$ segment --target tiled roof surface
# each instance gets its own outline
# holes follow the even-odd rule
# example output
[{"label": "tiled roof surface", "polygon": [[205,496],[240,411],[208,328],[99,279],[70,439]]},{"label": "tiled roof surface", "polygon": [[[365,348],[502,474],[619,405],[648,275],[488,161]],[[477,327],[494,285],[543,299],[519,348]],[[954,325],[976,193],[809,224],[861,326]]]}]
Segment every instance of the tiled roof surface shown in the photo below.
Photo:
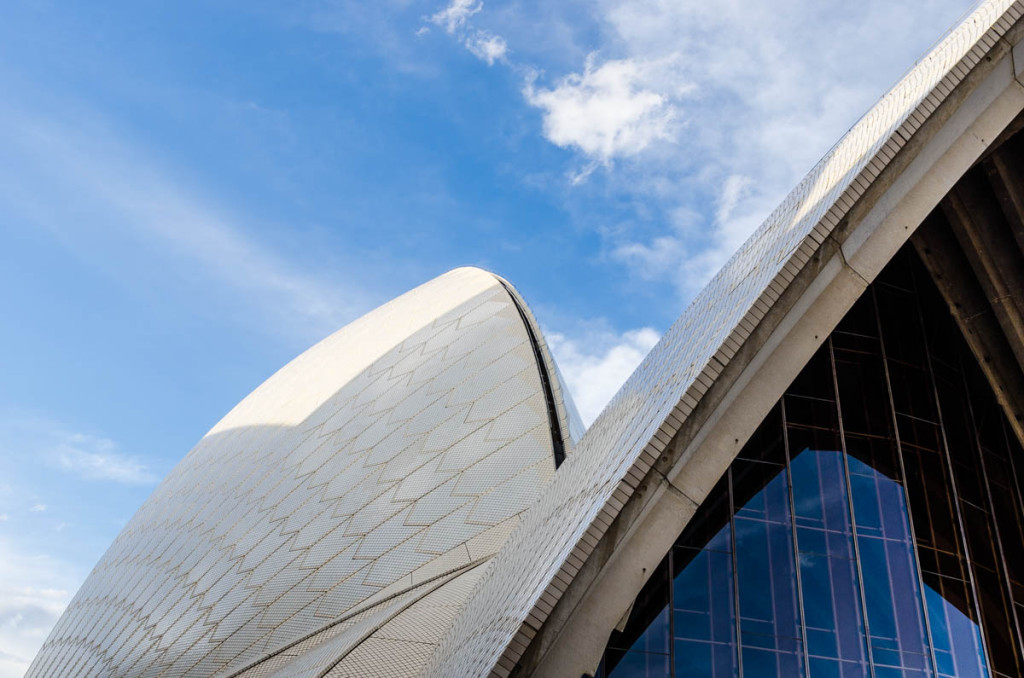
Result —
[{"label": "tiled roof surface", "polygon": [[[29,671],[28,676],[156,676],[265,674],[259,662],[293,656],[302,642],[319,633],[318,641],[301,645],[311,654],[303,673],[293,661],[285,675],[322,674],[366,637],[378,640],[397,634],[395,616],[429,593],[431,601],[469,575],[447,580],[491,556],[555,471],[550,423],[534,347],[512,291],[499,279],[478,269],[458,269],[410,292],[324,340],[277,373],[215,426],[155,490],[96,566],[49,637]],[[389,620],[391,631],[372,635]]]},{"label": "tiled roof surface", "polygon": [[435,653],[424,675],[440,678],[492,674],[505,676],[511,671],[605,531],[664,448],[764,315],[864,191],[957,85],[1021,16],[1021,4],[1007,0],[990,0],[980,4],[867,113],[813,169],[687,308],[582,438],[579,445],[491,563],[480,584]]}]

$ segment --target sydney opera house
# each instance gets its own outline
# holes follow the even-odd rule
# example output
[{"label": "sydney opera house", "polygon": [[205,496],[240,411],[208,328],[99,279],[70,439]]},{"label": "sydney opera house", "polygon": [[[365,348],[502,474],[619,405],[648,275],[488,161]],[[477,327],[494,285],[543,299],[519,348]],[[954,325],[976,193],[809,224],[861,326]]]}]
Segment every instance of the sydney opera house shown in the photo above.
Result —
[{"label": "sydney opera house", "polygon": [[28,676],[402,677],[406,676],[855,678],[1024,677],[1024,12],[1024,2],[990,0],[976,7],[842,138],[693,301],[594,423],[584,432],[533,314],[509,282],[478,269],[458,269],[418,287],[338,331],[288,364],[235,407],[178,464],[110,546],[42,647]]}]

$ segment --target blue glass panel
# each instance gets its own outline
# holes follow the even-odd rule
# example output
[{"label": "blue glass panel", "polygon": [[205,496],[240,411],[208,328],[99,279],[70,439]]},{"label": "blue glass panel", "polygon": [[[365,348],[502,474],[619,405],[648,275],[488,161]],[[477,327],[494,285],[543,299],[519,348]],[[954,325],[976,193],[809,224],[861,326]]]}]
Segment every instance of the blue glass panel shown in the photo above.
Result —
[{"label": "blue glass panel", "polygon": [[700,551],[674,579],[674,625],[675,638],[730,643],[734,638],[734,605],[731,555],[719,552]]},{"label": "blue glass panel", "polygon": [[738,667],[734,645],[726,644],[676,639],[675,644],[674,658],[676,676],[680,678],[731,678],[738,675]]},{"label": "blue glass panel", "polygon": [[762,488],[737,511],[735,520],[737,581],[744,676],[803,676],[803,655],[798,610],[793,534],[789,505],[789,495],[784,468],[772,465],[735,462],[734,467],[734,481],[737,495],[742,495],[743,489],[752,477],[759,477]]},{"label": "blue glass panel", "polygon": [[[846,557],[853,557],[852,543],[849,538],[852,534],[842,453],[838,451],[808,451],[795,455],[791,463],[795,519],[798,527],[831,532],[841,536],[839,540],[833,540],[833,546],[838,546],[841,550],[831,555]],[[829,552],[829,548],[817,552]]]},{"label": "blue glass panel", "polygon": [[807,628],[808,652],[812,655],[855,661],[866,661],[862,637],[863,629],[860,607],[860,598],[854,561],[811,554],[801,554],[801,574],[805,606],[805,621]]},{"label": "blue glass panel", "polygon": [[931,676],[931,661],[925,639],[924,620],[912,544],[902,486],[851,457],[850,462],[855,512],[859,533],[858,541],[865,606],[870,627],[869,643],[876,676]]},{"label": "blue glass panel", "polygon": [[736,518],[736,542],[739,583],[740,614],[742,621],[741,629],[777,636],[799,637],[796,597],[796,579],[790,526],[782,523]]},{"label": "blue glass panel", "polygon": [[861,606],[843,456],[840,451],[809,451],[800,452],[791,462],[793,493],[796,518],[801,582],[804,604],[804,622],[810,660],[809,671],[811,678],[824,676],[861,675],[868,671]]},{"label": "blue glass panel", "polygon": [[[626,624],[621,631],[614,631],[609,640],[604,662],[608,676],[668,676],[670,645],[670,600],[667,557],[652,575],[644,589],[635,601]],[[663,668],[665,672],[658,672]]]},{"label": "blue glass panel", "polygon": [[655,618],[630,648],[630,650],[652,653],[669,653],[669,614],[666,606]]},{"label": "blue glass panel", "polygon": [[913,265],[902,262],[897,281],[883,274],[789,387],[704,502],[636,602],[625,629],[612,634],[604,664],[615,675],[692,677],[851,678],[1019,678],[1024,667],[1015,614],[1024,620],[1024,456],[980,371],[959,339],[941,299],[926,300]]},{"label": "blue glass panel", "polygon": [[669,675],[669,658],[667,654],[651,654],[640,652],[630,651],[625,653],[617,665],[607,674],[609,678],[665,678]]},{"label": "blue glass panel", "polygon": [[[856,456],[850,455],[848,459],[855,517],[859,534],[863,536],[874,536],[911,543],[904,490],[899,483],[860,461]],[[848,447],[854,452],[854,443],[860,443],[855,439],[848,439]]]},{"label": "blue glass panel", "polygon": [[875,670],[875,678],[922,678],[931,677],[933,673],[929,670],[901,669],[897,667],[883,666],[876,665]]},{"label": "blue glass panel", "polygon": [[811,656],[809,660],[809,675],[815,678],[866,678],[870,677],[870,671],[866,664],[861,662],[848,662]]},{"label": "blue glass panel", "polygon": [[788,489],[785,478],[784,467],[780,465],[745,461],[736,461],[733,466],[734,491],[737,498],[737,504],[752,488],[757,491],[737,508],[736,517],[790,524],[790,519]]},{"label": "blue glass panel", "polygon": [[849,462],[862,571],[872,656],[876,667],[904,668],[927,671],[930,664],[914,552],[903,491],[899,484],[851,456]]},{"label": "blue glass panel", "polygon": [[803,675],[801,655],[796,652],[781,652],[753,647],[744,647],[742,653],[744,678],[792,678]]},{"label": "blue glass panel", "polygon": [[[738,665],[735,649],[735,623],[732,555],[724,551],[697,550],[676,547],[673,558],[677,572],[673,581],[673,592],[676,675],[697,678],[714,678],[737,675]],[[730,544],[730,529],[728,523],[713,541],[719,544]]]},{"label": "blue glass panel", "polygon": [[[925,594],[932,641],[939,676],[946,678],[981,678],[988,675],[982,641],[979,626],[931,586],[925,586]],[[950,584],[964,586],[960,582]]]}]

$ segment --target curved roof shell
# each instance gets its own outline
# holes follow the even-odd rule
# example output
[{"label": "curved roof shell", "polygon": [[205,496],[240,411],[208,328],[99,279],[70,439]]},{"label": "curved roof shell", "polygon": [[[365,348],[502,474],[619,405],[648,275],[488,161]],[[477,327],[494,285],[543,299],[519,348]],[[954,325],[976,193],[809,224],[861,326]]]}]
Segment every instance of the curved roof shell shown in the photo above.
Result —
[{"label": "curved roof shell", "polygon": [[423,675],[568,676],[593,671],[610,633],[672,542],[773,403],[871,281],[950,188],[1024,108],[1024,3],[1007,0],[984,0],[868,112],[809,173],[693,301],[587,431],[571,457],[507,541],[434,654]]},{"label": "curved roof shell", "polygon": [[374,312],[300,357],[230,413],[164,482],[103,559],[45,645],[29,675],[361,675],[578,675],[591,669],[613,627],[682,527],[783,390],[871,281],[943,196],[1024,108],[1024,1],[985,0],[926,56],[831,150],[691,304],[554,473],[557,442],[572,428],[553,366],[529,314],[503,282],[479,271],[457,270]]},{"label": "curved roof shell", "polygon": [[411,672],[430,655],[398,651],[437,635],[439,612],[459,609],[474,580],[555,471],[555,455],[569,448],[569,414],[552,364],[529,311],[505,281],[478,269],[462,268],[430,281],[341,329],[282,368],[224,417],[160,484],[101,559],[55,627],[29,671],[28,676],[323,675],[356,651],[353,661],[374,648],[383,633],[394,650],[389,658]]}]

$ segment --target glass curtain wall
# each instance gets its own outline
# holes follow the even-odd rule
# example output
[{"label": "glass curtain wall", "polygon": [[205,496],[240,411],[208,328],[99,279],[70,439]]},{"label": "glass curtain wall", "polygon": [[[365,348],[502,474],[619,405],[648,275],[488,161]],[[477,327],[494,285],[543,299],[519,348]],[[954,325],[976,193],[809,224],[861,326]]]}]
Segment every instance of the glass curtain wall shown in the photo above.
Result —
[{"label": "glass curtain wall", "polygon": [[677,676],[681,678],[822,678],[1017,677],[1023,675],[1021,629],[1024,618],[1024,534],[1021,490],[1024,454],[945,306],[913,251],[905,248],[872,285],[775,406],[672,547],[635,602],[623,627],[612,633],[598,674],[602,678]]}]

